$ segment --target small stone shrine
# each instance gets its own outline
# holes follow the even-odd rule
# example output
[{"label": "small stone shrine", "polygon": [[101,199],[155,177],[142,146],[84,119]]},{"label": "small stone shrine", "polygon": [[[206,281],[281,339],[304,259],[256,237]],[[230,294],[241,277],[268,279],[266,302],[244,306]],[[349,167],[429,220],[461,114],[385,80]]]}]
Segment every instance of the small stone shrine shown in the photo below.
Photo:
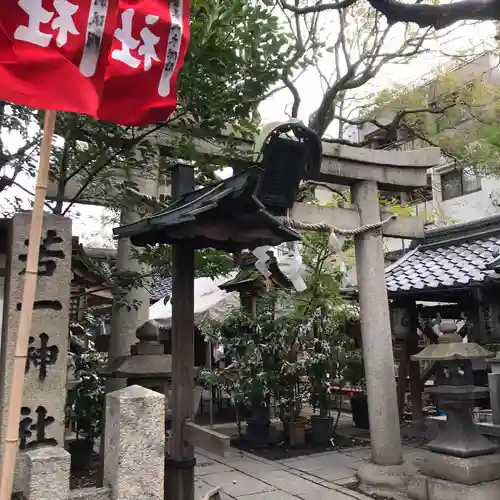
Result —
[{"label": "small stone shrine", "polygon": [[[40,250],[37,286],[25,373],[25,381],[20,419],[20,450],[24,452],[45,446],[64,446],[65,401],[68,364],[68,336],[72,246],[71,219],[56,215],[44,214],[44,218]],[[1,393],[1,423],[2,441],[6,430],[8,405],[12,380],[11,375],[23,294],[31,212],[16,214],[11,221],[9,253],[7,260],[6,295],[6,312],[2,332],[0,373]],[[24,477],[24,454],[20,453],[18,457],[14,491],[21,490]]]},{"label": "small stone shrine", "polygon": [[436,376],[437,386],[428,388],[425,391],[436,397],[447,418],[436,438],[427,445],[428,451],[419,465],[421,474],[409,482],[409,493],[412,498],[419,500],[473,499],[478,500],[497,499],[500,491],[500,457],[497,446],[484,437],[473,422],[472,409],[476,400],[484,397],[488,392],[488,388],[474,386],[473,378],[472,361],[492,357],[493,354],[475,343],[464,343],[459,335],[454,321],[446,320],[440,324],[441,335],[438,344],[431,344],[418,354],[411,356],[414,361],[432,361],[437,363]]}]

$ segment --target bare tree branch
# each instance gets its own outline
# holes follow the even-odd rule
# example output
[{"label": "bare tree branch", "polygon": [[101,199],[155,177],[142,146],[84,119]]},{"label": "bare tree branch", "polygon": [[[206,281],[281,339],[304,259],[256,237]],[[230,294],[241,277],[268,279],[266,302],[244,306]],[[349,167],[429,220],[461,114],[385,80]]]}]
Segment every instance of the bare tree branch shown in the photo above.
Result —
[{"label": "bare tree branch", "polygon": [[297,4],[293,5],[289,4],[284,1],[280,2],[283,10],[288,10],[296,14],[302,15],[304,14],[317,13],[329,10],[337,10],[341,9],[346,8],[354,4],[358,0],[344,0],[340,2],[322,4],[319,0],[314,6],[300,7]]},{"label": "bare tree branch", "polygon": [[488,21],[500,20],[500,0],[466,0],[448,4],[423,4],[419,3],[411,4],[403,3],[397,0],[368,0],[372,7],[383,14],[389,23],[406,22],[412,22],[421,27],[432,27],[438,30],[445,28],[459,21],[465,20]]}]

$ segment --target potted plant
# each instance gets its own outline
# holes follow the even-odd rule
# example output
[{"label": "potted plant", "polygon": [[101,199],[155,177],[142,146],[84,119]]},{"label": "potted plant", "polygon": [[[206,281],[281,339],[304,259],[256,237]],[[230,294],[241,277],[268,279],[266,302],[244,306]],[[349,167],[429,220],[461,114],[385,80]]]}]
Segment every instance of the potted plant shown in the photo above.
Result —
[{"label": "potted plant", "polygon": [[293,447],[305,445],[305,428],[308,419],[300,415],[303,405],[308,399],[307,387],[303,380],[305,373],[305,367],[304,358],[299,355],[299,349],[293,349],[297,344],[295,342],[290,350],[288,358],[282,365],[280,374],[279,389],[280,415],[283,426],[285,442]]},{"label": "potted plant", "polygon": [[369,429],[369,423],[368,406],[365,385],[365,376],[363,358],[361,349],[354,348],[347,351],[346,356],[346,367],[344,371],[344,379],[349,386],[353,391],[350,400],[353,422],[356,427],[362,429]]},{"label": "potted plant", "polygon": [[311,431],[313,443],[322,444],[329,442],[332,436],[333,426],[333,419],[330,414],[330,396],[332,379],[330,371],[331,365],[329,345],[325,342],[314,339],[312,349],[308,352],[307,359],[307,374],[310,386],[310,402],[314,409],[319,409],[319,414],[311,415]]},{"label": "potted plant", "polygon": [[88,469],[93,455],[93,449],[96,439],[100,437],[102,430],[102,417],[105,406],[105,395],[104,384],[99,372],[103,365],[104,356],[92,348],[73,356],[74,376],[78,383],[69,391],[66,407],[66,421],[76,433],[76,439],[69,443],[69,450],[71,454],[71,470],[83,471]]},{"label": "potted plant", "polygon": [[274,318],[273,308],[265,306],[275,304],[267,295],[260,308],[258,317],[252,315],[243,310],[232,310],[221,322],[207,321],[202,326],[202,330],[206,337],[224,347],[226,361],[224,367],[216,366],[209,372],[205,371],[201,374],[210,383],[218,386],[230,396],[231,403],[236,407],[244,406],[250,409],[251,415],[247,420],[247,439],[250,446],[255,448],[268,446],[270,431],[270,413],[269,409],[271,398],[275,393],[284,349],[282,336]]},{"label": "potted plant", "polygon": [[318,409],[320,414],[311,415],[311,426],[312,440],[318,444],[325,444],[329,442],[334,431],[333,426],[334,419],[330,414],[331,407],[332,391],[334,387],[343,386],[343,373],[345,366],[344,346],[346,339],[339,326],[332,315],[325,315],[323,311],[317,309],[311,321],[311,330],[313,334],[306,351],[306,370],[310,388],[310,401],[313,408]]}]

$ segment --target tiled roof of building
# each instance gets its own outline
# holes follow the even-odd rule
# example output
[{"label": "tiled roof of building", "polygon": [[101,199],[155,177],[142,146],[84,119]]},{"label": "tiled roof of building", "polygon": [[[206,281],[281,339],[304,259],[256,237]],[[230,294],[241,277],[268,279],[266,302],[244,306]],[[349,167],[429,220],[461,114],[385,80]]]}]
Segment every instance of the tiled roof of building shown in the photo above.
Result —
[{"label": "tiled roof of building", "polygon": [[495,273],[494,261],[500,264],[500,215],[495,215],[470,222],[441,227],[428,230],[424,241],[419,244],[414,243],[411,250],[401,258],[386,269],[386,283],[389,294],[393,295],[399,292],[411,292],[458,288],[478,285],[489,279],[500,278],[500,274]]},{"label": "tiled roof of building", "polygon": [[172,289],[172,277],[164,277],[158,274],[152,276],[152,282],[151,286],[150,295],[151,301],[155,302],[162,299],[167,296],[171,295]]},{"label": "tiled roof of building", "polygon": [[[93,272],[98,274],[102,277],[104,281],[111,282],[113,278],[113,268],[116,256],[116,251],[109,249],[82,249],[83,253],[80,254],[85,263]],[[154,273],[151,275],[150,298],[151,302],[155,302],[171,294],[172,288],[172,277],[166,277],[159,273]]]}]

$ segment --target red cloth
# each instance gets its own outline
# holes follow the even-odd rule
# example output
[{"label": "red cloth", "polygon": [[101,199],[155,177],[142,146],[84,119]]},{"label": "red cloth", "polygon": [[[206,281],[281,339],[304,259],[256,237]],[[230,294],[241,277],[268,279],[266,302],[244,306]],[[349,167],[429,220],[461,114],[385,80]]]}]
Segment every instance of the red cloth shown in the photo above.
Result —
[{"label": "red cloth", "polygon": [[189,38],[189,0],[1,0],[0,17],[0,99],[40,109],[52,109],[82,113],[103,120],[126,125],[143,125],[166,120],[176,106],[176,80],[186,52]]}]

